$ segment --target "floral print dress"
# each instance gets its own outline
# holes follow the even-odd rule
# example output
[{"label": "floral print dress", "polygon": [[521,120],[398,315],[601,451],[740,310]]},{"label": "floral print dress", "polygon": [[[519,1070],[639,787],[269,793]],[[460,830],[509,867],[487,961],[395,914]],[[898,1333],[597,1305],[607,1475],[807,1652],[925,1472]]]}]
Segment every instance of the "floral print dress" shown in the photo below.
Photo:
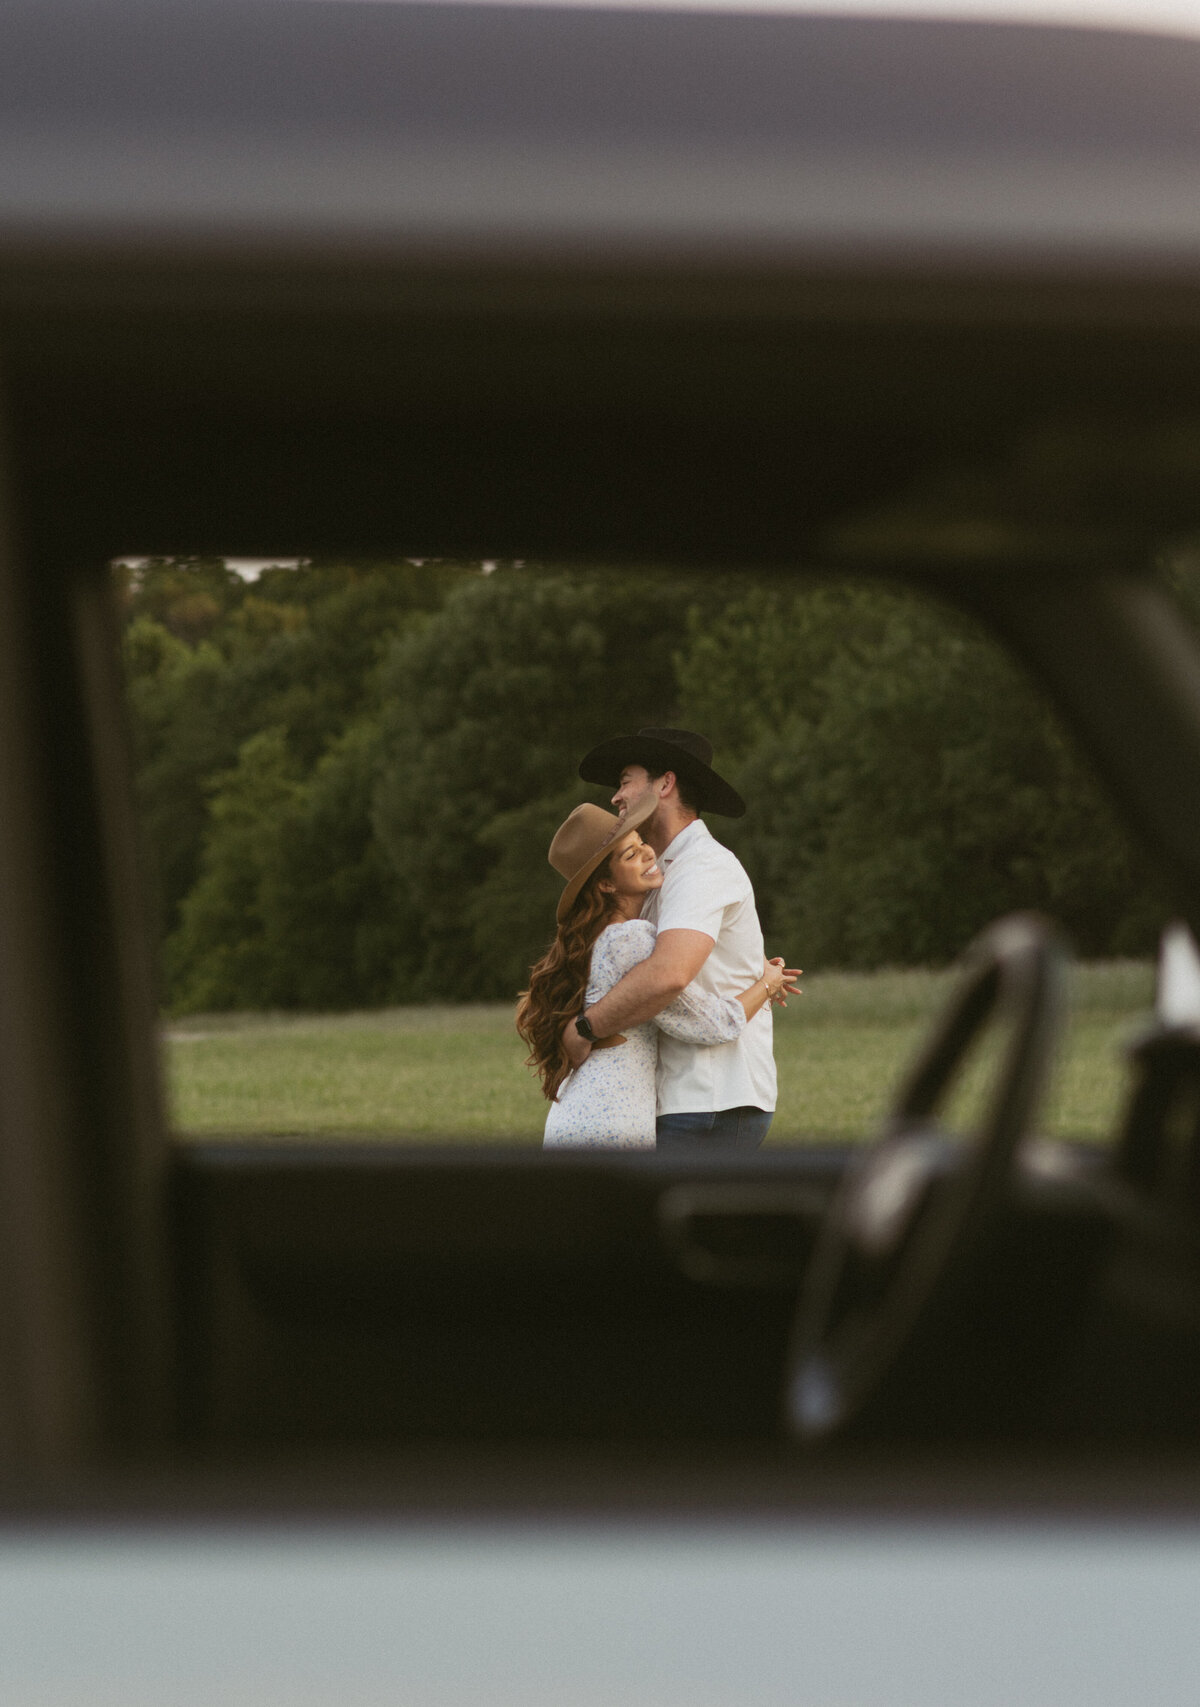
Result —
[{"label": "floral print dress", "polygon": [[[747,1022],[739,1001],[719,998],[691,984],[650,1022],[624,1029],[625,1045],[592,1051],[582,1066],[567,1077],[546,1120],[544,1148],[586,1147],[653,1150],[655,1142],[657,1043],[659,1031],[701,1047],[734,1041]],[[655,928],[647,920],[635,919],[609,925],[593,945],[586,996],[588,1006],[598,1001],[631,969],[649,956],[655,944]]]}]

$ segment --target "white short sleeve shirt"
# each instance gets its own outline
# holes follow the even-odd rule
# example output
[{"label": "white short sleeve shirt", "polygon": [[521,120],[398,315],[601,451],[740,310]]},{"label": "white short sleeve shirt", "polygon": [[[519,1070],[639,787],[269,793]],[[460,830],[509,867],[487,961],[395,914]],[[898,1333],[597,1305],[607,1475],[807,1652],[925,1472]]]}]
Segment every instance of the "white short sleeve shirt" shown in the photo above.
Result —
[{"label": "white short sleeve shirt", "polygon": [[[641,912],[661,932],[678,928],[703,932],[714,939],[714,945],[694,983],[720,998],[735,997],[762,975],[764,941],[749,877],[735,855],[713,838],[704,822],[698,818],[677,835],[658,861],[665,877],[661,888],[647,897]],[[712,1112],[748,1105],[773,1112],[777,1095],[771,1012],[768,1004],[751,1019],[735,1041],[713,1046],[698,1046],[660,1035],[657,1080],[657,1113]]]}]

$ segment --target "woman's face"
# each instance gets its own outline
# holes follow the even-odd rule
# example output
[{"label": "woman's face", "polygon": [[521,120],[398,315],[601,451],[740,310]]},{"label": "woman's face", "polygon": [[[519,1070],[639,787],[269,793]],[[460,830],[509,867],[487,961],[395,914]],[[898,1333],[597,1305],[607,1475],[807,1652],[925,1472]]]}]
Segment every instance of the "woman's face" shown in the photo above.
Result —
[{"label": "woman's face", "polygon": [[628,903],[637,902],[632,911],[637,912],[646,893],[661,887],[663,879],[654,850],[642,840],[637,831],[630,831],[616,846],[609,860],[606,880],[602,886],[616,894],[619,900]]}]

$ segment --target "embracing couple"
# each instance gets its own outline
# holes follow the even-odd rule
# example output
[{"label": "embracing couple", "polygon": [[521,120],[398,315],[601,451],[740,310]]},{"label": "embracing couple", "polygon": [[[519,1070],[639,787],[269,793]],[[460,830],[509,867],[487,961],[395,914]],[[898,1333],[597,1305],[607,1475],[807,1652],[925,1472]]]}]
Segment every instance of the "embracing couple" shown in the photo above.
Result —
[{"label": "embracing couple", "polygon": [[554,835],[548,859],[565,881],[554,944],[533,969],[516,1020],[551,1106],[545,1128],[545,1147],[645,1148],[683,1146],[751,1149],[763,1143],[777,1101],[770,1007],[793,991],[798,972],[766,959],[751,883],[737,858],[710,835],[700,810],[736,818],[746,811],[741,796],[711,768],[712,746],[701,736],[678,729],[646,729],[607,741],[584,756],[579,773],[584,780],[609,786],[618,816],[592,804],[578,807]]}]

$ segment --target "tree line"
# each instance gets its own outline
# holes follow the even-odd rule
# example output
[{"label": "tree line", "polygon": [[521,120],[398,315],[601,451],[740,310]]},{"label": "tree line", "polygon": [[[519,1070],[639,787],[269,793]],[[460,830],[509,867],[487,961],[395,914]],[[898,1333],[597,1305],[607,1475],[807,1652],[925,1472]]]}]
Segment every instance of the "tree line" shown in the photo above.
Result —
[{"label": "tree line", "polygon": [[446,563],[308,564],[244,581],[218,560],[163,560],[117,571],[136,787],[162,949],[163,1004],[178,1012],[242,1008],[329,1008],[512,997],[551,934],[558,881],[545,859],[553,829],[576,803],[599,795],[576,777],[579,756],[604,736],[650,724],[696,727],[713,739],[717,767],[748,799],[746,819],[711,821],[751,872],[769,942],[809,968],[945,963],[987,919],[1016,906],[1053,912],[1085,955],[1140,953],[1150,949],[1165,908],[1157,885],[1048,711],[1015,668],[967,619],[904,590],[861,583],[750,580]]}]

